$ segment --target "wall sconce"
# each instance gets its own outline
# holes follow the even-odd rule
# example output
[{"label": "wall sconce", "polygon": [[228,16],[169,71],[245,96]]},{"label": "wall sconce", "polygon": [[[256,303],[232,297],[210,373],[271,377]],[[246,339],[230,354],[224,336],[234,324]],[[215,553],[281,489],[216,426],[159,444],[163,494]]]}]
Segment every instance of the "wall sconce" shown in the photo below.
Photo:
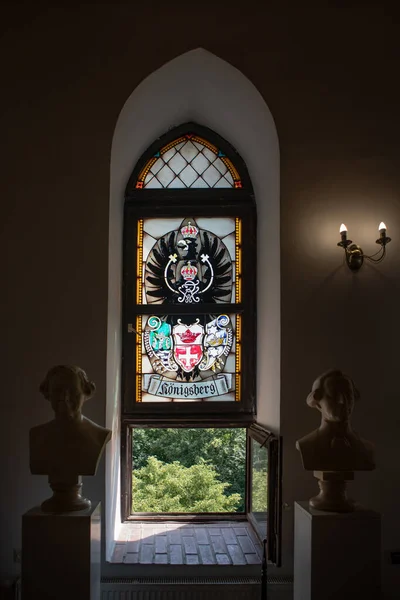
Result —
[{"label": "wall sconce", "polygon": [[341,224],[340,229],[341,240],[337,245],[342,247],[345,251],[346,262],[349,268],[353,271],[358,271],[361,267],[365,258],[375,263],[378,263],[382,261],[386,254],[386,244],[390,242],[391,238],[386,236],[386,225],[382,221],[379,226],[380,237],[375,242],[382,247],[374,254],[369,256],[364,254],[360,246],[347,239],[347,228],[345,224]]}]

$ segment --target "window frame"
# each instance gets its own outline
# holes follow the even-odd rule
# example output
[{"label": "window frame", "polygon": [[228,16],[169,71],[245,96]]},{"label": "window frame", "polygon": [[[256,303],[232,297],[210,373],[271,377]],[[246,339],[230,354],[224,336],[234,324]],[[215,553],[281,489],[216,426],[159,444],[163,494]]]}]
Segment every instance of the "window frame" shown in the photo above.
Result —
[{"label": "window frame", "polygon": [[[215,420],[215,426],[236,423],[244,426],[254,421],[256,412],[256,210],[254,197],[249,176],[243,160],[228,142],[210,130],[193,123],[186,123],[170,131],[152,144],[138,162],[129,180],[125,193],[123,247],[123,292],[122,381],[122,420],[125,424],[144,423],[150,424],[180,422],[186,419],[195,419],[198,424],[211,417]],[[241,400],[237,402],[216,401],[200,402],[136,402],[135,395],[136,382],[135,363],[136,342],[134,322],[138,314],[163,313],[190,314],[198,312],[197,305],[177,306],[166,304],[151,305],[147,304],[136,305],[136,268],[137,226],[138,220],[155,216],[170,217],[230,216],[242,218],[242,302],[238,304],[215,303],[201,306],[201,313],[220,312],[241,314],[244,321],[241,339],[242,350],[241,355]],[[178,137],[188,133],[193,133],[208,140],[223,151],[240,173],[242,188],[185,188],[139,189],[135,188],[138,175],[150,158],[164,146]]]},{"label": "window frame", "polygon": [[[190,521],[204,523],[215,521],[248,521],[253,527],[254,531],[262,544],[263,542],[251,512],[252,464],[251,443],[253,439],[262,446],[266,446],[268,454],[268,478],[266,482],[268,498],[267,521],[267,528],[265,534],[267,540],[266,551],[267,562],[277,567],[281,566],[282,548],[281,544],[282,534],[282,437],[277,435],[256,423],[246,426],[245,494],[245,512],[239,513],[135,513],[131,513],[132,499],[132,429],[136,427],[151,428],[155,425],[134,424],[123,423],[121,435],[122,445],[122,470],[121,516],[123,522],[132,522],[139,521],[156,522],[173,520],[186,522]],[[192,427],[216,427],[214,420],[206,421],[200,424],[197,419],[193,421],[177,422],[170,424],[157,424],[156,427],[164,428],[169,427],[183,428]],[[238,424],[232,424],[231,427],[238,427]]]},{"label": "window frame", "polygon": [[[121,435],[121,521],[170,519],[179,520],[191,519],[206,522],[212,520],[249,520],[249,510],[251,477],[249,444],[252,437],[260,436],[264,442],[268,434],[268,455],[272,471],[268,481],[268,506],[275,507],[268,517],[268,531],[274,531],[267,544],[268,561],[278,565],[280,561],[281,511],[281,438],[275,436],[256,424],[256,338],[257,248],[256,231],[257,219],[255,199],[249,175],[244,161],[233,147],[215,132],[194,123],[186,123],[171,130],[153,142],[138,161],[126,186],[124,210],[123,252],[122,369],[121,386],[122,390]],[[133,331],[136,315],[154,312],[149,304],[137,305],[135,289],[136,281],[136,270],[129,271],[129,265],[136,265],[137,221],[155,215],[162,217],[230,216],[241,218],[243,239],[242,256],[242,304],[212,304],[213,312],[218,308],[225,313],[239,313],[246,316],[246,326],[242,330],[242,350],[241,357],[242,393],[240,402],[217,401],[181,403],[133,402],[135,386],[135,335]],[[172,515],[131,514],[132,474],[132,451],[130,431],[134,427],[246,427],[246,513],[215,513]],[[137,178],[147,161],[166,144],[189,132],[199,135],[215,145],[230,159],[241,176],[242,188],[162,188],[156,189],[136,188]],[[190,313],[190,306],[183,310],[168,304],[158,304],[167,313]]]},{"label": "window frame", "polygon": [[252,524],[257,537],[263,542],[260,536],[258,528],[251,511],[252,475],[252,465],[251,442],[253,439],[262,446],[266,446],[268,454],[267,504],[267,530],[264,537],[267,539],[266,554],[267,561],[277,567],[281,567],[282,511],[282,436],[276,435],[258,423],[254,423],[247,428],[247,441],[246,456],[247,460],[246,471],[246,512],[248,521]]},{"label": "window frame", "polygon": [[245,485],[245,512],[234,512],[180,513],[131,513],[132,499],[132,468],[128,468],[132,463],[132,430],[136,428],[154,428],[153,425],[145,425],[141,423],[129,424],[124,424],[122,428],[121,437],[123,441],[122,450],[122,470],[124,474],[123,483],[124,483],[121,496],[121,509],[122,519],[124,522],[145,521],[168,521],[170,520],[187,522],[188,520],[205,523],[216,520],[239,521],[247,520],[248,480],[248,456],[247,435],[248,427],[236,424],[219,426],[215,424],[214,420],[201,423],[197,420],[190,422],[181,422],[157,424],[155,428],[242,428],[246,429]]}]

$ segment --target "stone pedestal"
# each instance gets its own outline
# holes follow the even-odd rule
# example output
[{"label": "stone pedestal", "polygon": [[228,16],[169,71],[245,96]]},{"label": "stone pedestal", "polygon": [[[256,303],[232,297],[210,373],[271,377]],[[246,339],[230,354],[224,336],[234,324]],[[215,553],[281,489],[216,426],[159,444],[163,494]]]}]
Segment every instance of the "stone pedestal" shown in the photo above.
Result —
[{"label": "stone pedestal", "polygon": [[379,600],[381,591],[381,515],[375,511],[358,508],[351,512],[338,513],[316,510],[310,507],[308,502],[295,502],[294,576],[294,600],[353,600],[357,598],[364,600]]},{"label": "stone pedestal", "polygon": [[101,503],[94,503],[91,507],[83,511],[58,514],[49,514],[36,507],[23,515],[22,522],[22,596],[23,600],[91,600],[100,600],[101,522]]}]

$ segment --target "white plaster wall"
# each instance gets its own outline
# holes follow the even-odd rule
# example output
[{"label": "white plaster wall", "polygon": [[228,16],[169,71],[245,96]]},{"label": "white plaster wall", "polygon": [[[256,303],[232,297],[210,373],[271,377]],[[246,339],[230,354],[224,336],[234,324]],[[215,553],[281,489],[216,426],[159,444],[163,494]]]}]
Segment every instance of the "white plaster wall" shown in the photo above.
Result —
[{"label": "white plaster wall", "polygon": [[120,520],[119,499],[119,426],[120,394],[122,237],[123,207],[125,186],[136,162],[151,142],[171,128],[190,120],[208,127],[228,140],[238,151],[246,162],[253,185],[257,204],[258,222],[258,341],[257,394],[258,420],[274,431],[279,433],[280,423],[280,249],[279,226],[279,147],[275,125],[267,105],[252,83],[234,67],[200,47],[183,55],[166,64],[146,78],[131,94],[119,115],[113,139],[111,155],[109,247],[108,336],[107,365],[107,398],[106,425],[113,429],[113,441],[108,446],[106,460],[106,559],[109,560],[113,547],[112,532],[117,533]]}]

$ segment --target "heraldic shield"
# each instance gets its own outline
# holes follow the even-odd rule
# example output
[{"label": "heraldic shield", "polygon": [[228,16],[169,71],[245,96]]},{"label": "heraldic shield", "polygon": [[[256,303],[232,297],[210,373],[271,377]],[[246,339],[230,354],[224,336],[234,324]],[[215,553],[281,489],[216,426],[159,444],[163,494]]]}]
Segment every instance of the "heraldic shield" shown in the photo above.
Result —
[{"label": "heraldic shield", "polygon": [[173,356],[176,363],[182,368],[185,373],[191,373],[195,367],[199,364],[203,357],[203,348],[202,344],[204,335],[204,327],[199,324],[199,319],[196,319],[195,323],[188,326],[184,324],[182,324],[180,319],[178,319],[178,324],[173,327],[174,352]]}]

